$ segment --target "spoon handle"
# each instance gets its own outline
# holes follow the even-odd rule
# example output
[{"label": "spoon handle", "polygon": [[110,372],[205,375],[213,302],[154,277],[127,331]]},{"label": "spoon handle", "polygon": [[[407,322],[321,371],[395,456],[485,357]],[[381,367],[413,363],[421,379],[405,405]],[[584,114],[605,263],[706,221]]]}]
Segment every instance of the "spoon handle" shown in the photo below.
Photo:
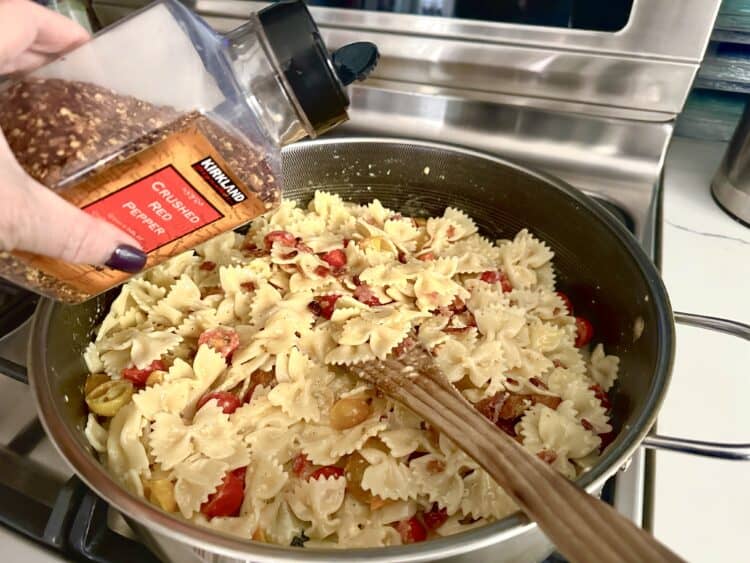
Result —
[{"label": "spoon handle", "polygon": [[482,466],[506,491],[529,517],[535,521],[563,555],[572,561],[584,563],[633,562],[673,562],[683,561],[646,531],[638,527],[607,504],[583,491],[542,461],[525,450],[513,439],[495,426],[458,394],[442,375],[423,375],[416,377],[397,376],[391,372],[381,382],[386,393],[403,403],[444,433]]}]

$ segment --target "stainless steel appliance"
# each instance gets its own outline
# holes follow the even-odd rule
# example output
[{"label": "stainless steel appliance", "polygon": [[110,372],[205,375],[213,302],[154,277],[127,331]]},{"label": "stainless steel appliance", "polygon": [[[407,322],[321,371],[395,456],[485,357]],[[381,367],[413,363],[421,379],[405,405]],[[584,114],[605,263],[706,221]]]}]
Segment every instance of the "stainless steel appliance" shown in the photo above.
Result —
[{"label": "stainless steel appliance", "polygon": [[[660,173],[676,115],[680,112],[703,55],[720,0],[634,0],[623,29],[612,31],[541,26],[344,8],[313,7],[312,12],[331,48],[355,40],[372,40],[380,46],[383,59],[366,86],[352,88],[352,121],[336,134],[419,138],[475,148],[527,163],[551,173],[605,202],[633,231],[649,255],[659,263]],[[643,450],[636,450],[627,468],[606,484],[604,494],[621,511],[642,525],[648,509],[648,463]],[[221,32],[233,28],[265,3],[234,0],[199,0],[192,5]],[[96,0],[93,8],[104,23],[111,22],[144,3],[139,0]]]},{"label": "stainless steel appliance", "polygon": [[722,208],[733,217],[746,225],[750,227],[750,106],[745,111],[732,137],[723,160],[714,177],[711,188],[713,197]]}]

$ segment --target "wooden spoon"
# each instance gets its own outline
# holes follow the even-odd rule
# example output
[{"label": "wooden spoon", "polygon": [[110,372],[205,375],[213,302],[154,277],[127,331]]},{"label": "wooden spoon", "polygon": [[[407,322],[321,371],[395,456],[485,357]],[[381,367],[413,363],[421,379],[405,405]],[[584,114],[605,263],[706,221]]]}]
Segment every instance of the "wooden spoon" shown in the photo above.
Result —
[{"label": "wooden spoon", "polygon": [[431,355],[420,344],[399,356],[350,366],[350,373],[373,383],[386,394],[403,404],[444,433],[487,471],[504,489],[530,518],[534,520],[563,554],[571,561],[583,563],[627,562],[674,562],[682,560],[648,533],[621,515],[609,505],[580,489],[541,460],[532,455],[480,413],[454,389],[434,363]]}]

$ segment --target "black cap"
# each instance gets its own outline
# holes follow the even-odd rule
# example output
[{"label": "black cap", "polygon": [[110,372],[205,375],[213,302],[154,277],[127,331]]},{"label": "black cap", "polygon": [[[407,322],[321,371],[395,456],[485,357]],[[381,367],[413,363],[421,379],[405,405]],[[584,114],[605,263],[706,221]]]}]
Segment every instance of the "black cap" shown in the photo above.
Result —
[{"label": "black cap", "polygon": [[379,53],[377,48],[373,43],[367,42],[357,42],[351,44],[345,45],[334,52],[332,57],[334,68],[338,77],[344,85],[348,85],[355,81],[361,81],[367,78],[376,65],[379,59]]},{"label": "black cap", "polygon": [[302,0],[283,0],[266,7],[257,14],[268,42],[290,87],[316,134],[321,134],[347,119],[346,110],[350,102],[343,87],[354,81],[364,79],[374,67],[378,59],[377,47],[371,43],[355,43],[341,48],[331,57],[307,8]]}]

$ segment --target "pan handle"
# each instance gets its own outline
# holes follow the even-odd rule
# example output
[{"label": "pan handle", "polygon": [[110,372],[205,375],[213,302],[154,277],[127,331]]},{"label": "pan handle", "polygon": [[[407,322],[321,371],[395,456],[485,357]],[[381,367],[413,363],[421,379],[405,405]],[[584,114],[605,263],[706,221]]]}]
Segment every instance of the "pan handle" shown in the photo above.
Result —
[{"label": "pan handle", "polygon": [[[672,451],[714,458],[745,461],[750,460],[750,443],[726,443],[686,439],[656,434],[649,434],[642,443],[643,446],[651,449]],[[674,318],[677,323],[729,334],[750,341],[750,325],[734,321],[713,317],[687,313],[674,312]]]},{"label": "pan handle", "polygon": [[0,357],[0,375],[4,375],[22,383],[28,384],[28,379],[26,367],[4,358]]}]

